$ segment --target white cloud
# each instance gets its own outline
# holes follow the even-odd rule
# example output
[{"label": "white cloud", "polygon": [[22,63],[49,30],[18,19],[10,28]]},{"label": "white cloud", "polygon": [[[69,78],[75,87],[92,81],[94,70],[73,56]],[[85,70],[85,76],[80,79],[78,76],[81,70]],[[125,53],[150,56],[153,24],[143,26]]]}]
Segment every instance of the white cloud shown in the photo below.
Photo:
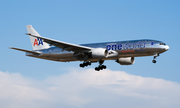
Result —
[{"label": "white cloud", "polygon": [[68,73],[63,75],[55,76],[51,76],[45,80],[39,81],[31,79],[26,78],[17,73],[12,74],[7,72],[0,72],[0,108],[7,108],[22,107],[30,108],[34,107],[36,108],[63,107],[84,107],[88,108],[95,107],[102,107],[107,108],[111,107],[138,108],[157,108],[161,107],[166,108],[172,107],[175,108],[179,108],[180,104],[179,102],[180,98],[180,84],[175,82],[163,80],[164,79],[150,78],[132,75],[119,71],[104,70],[99,72],[97,72],[92,69],[85,69],[83,70],[73,69]]}]

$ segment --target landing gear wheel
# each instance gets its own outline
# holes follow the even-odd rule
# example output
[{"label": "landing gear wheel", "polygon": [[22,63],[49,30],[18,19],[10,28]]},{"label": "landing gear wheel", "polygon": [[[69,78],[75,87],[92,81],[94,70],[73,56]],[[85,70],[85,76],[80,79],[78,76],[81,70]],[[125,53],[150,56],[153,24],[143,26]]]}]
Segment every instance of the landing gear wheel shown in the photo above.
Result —
[{"label": "landing gear wheel", "polygon": [[90,66],[92,64],[90,63],[92,62],[89,61],[85,62],[79,65],[80,67],[84,68],[86,66]]},{"label": "landing gear wheel", "polygon": [[88,63],[84,63],[84,66],[88,66]]},{"label": "landing gear wheel", "polygon": [[95,70],[97,71],[101,70],[97,67],[95,67]]},{"label": "landing gear wheel", "polygon": [[104,65],[101,66],[103,67],[101,68],[106,69],[106,66]]},{"label": "landing gear wheel", "polygon": [[156,60],[151,61],[154,63],[156,63]]},{"label": "landing gear wheel", "polygon": [[105,65],[101,65],[97,67],[95,67],[96,72],[97,71],[101,70],[106,69],[106,66]]},{"label": "landing gear wheel", "polygon": [[78,65],[83,68],[84,68],[84,65],[82,64]]},{"label": "landing gear wheel", "polygon": [[101,70],[103,70],[103,67],[101,66],[98,68]]}]

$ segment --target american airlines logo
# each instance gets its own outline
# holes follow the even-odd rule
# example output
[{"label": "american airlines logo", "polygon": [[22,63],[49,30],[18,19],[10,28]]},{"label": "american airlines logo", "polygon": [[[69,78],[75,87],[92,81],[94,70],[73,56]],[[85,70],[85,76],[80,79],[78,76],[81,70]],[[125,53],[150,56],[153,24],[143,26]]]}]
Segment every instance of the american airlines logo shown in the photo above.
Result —
[{"label": "american airlines logo", "polygon": [[38,38],[34,40],[34,42],[33,46],[35,46],[38,45],[36,46],[43,45],[43,43],[42,39]]}]

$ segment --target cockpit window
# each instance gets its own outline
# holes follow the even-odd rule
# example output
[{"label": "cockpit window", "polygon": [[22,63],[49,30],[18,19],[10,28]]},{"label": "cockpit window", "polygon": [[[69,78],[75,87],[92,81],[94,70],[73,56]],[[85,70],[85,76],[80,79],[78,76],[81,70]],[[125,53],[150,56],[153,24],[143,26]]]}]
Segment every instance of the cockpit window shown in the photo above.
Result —
[{"label": "cockpit window", "polygon": [[161,43],[158,45],[167,45],[165,43]]}]

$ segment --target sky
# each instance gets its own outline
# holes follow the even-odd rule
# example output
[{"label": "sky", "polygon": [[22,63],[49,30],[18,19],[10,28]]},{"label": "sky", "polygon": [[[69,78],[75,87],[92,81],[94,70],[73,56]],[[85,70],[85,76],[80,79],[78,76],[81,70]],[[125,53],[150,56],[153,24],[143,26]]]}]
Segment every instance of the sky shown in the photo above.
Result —
[{"label": "sky", "polygon": [[[16,107],[23,108],[25,107],[46,108],[52,107],[57,108],[61,107],[68,108],[80,108],[84,107],[89,108],[95,107],[96,108],[102,107],[107,108],[111,107],[116,108],[122,107],[127,108],[153,108],[157,108],[161,107],[166,108],[179,108],[180,90],[180,60],[179,56],[180,52],[179,48],[180,38],[180,1],[178,0],[119,0],[45,0],[8,0],[4,1],[0,1],[0,29],[1,33],[0,46],[1,51],[0,62],[0,108],[12,108]],[[9,49],[9,47],[15,47],[29,50],[33,50],[29,38],[25,33],[27,34],[26,25],[32,25],[42,36],[53,39],[75,44],[91,43],[143,39],[149,39],[160,40],[167,44],[170,48],[168,51],[160,55],[157,59],[157,63],[153,65],[152,61],[153,57],[136,57],[133,65],[127,66],[123,66],[113,61],[105,61],[104,64],[108,68],[99,72],[94,71],[94,68],[99,64],[95,63],[88,67],[84,68],[79,67],[80,62],[71,62],[67,63],[44,60],[25,56],[25,53]]]}]

